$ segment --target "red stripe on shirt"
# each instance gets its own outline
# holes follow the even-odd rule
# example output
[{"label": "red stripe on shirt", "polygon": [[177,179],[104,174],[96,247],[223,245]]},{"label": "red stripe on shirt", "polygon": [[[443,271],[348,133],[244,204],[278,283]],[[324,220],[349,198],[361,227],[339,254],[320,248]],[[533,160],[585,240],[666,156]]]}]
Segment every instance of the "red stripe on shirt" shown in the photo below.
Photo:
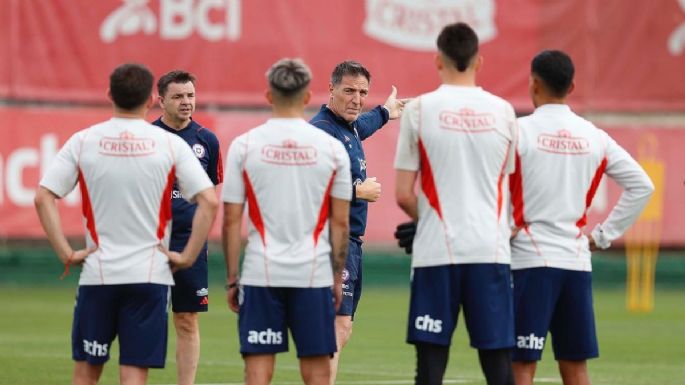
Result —
[{"label": "red stripe on shirt", "polygon": [[217,185],[223,183],[224,174],[223,169],[223,164],[222,157],[220,149],[219,150],[219,151],[217,159],[216,169],[217,175],[216,174]]},{"label": "red stripe on shirt", "polygon": [[314,245],[316,246],[318,242],[319,237],[329,216],[330,198],[330,193],[333,185],[334,179],[336,172],[334,171],[331,176],[327,187],[325,193],[323,201],[320,210],[317,225],[316,225],[313,237],[314,237]]},{"label": "red stripe on shirt", "polygon": [[501,210],[503,198],[502,185],[504,177],[504,173],[505,169],[509,156],[509,152],[511,148],[511,145],[509,145],[505,154],[504,160],[501,168],[498,180],[497,189],[498,194],[497,199],[497,217],[499,221],[501,214]]},{"label": "red stripe on shirt", "polygon": [[581,228],[585,226],[587,222],[587,211],[591,204],[595,194],[605,170],[607,166],[607,159],[605,156],[600,164],[595,173],[593,178],[589,189],[586,194],[585,205],[585,209],[581,218],[576,222],[576,227]]},{"label": "red stripe on shirt", "polygon": [[158,227],[157,232],[157,236],[158,240],[162,240],[164,238],[166,227],[168,222],[172,217],[172,209],[171,198],[173,186],[175,179],[175,166],[171,168],[167,177],[167,183],[163,191],[160,204],[159,215]]},{"label": "red stripe on shirt", "polygon": [[259,208],[255,193],[247,172],[243,169],[243,178],[245,186],[248,205],[249,216],[253,224],[259,233],[263,244],[265,247],[265,228],[260,209]]},{"label": "red stripe on shirt", "polygon": [[517,228],[525,227],[524,210],[523,189],[522,182],[521,159],[517,150],[515,153],[515,172],[511,174],[509,187],[513,206],[513,219]]},{"label": "red stripe on shirt", "polygon": [[88,189],[81,169],[79,167],[78,172],[78,179],[82,202],[82,211],[83,215],[86,220],[86,226],[91,238],[95,244],[99,246],[99,242],[98,235],[96,229],[92,205],[89,195]]},{"label": "red stripe on shirt", "polygon": [[420,157],[421,181],[421,187],[429,202],[429,203],[437,213],[440,219],[442,220],[442,215],[432,170],[428,156],[422,141],[420,138],[418,142]]}]

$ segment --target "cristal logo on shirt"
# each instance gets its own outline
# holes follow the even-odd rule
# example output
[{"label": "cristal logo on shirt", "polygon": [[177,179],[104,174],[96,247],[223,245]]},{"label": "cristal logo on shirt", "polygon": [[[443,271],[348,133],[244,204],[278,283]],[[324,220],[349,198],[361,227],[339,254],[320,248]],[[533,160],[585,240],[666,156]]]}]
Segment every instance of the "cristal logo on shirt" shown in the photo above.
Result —
[{"label": "cristal logo on shirt", "polygon": [[496,117],[490,113],[480,113],[471,109],[463,108],[457,111],[444,110],[439,113],[440,128],[455,131],[474,133],[486,132],[495,130]]},{"label": "cristal logo on shirt", "polygon": [[557,154],[570,155],[577,155],[589,153],[589,140],[583,137],[575,137],[567,130],[562,129],[553,134],[543,133],[538,136],[537,141],[537,148],[543,151]]},{"label": "cristal logo on shirt", "polygon": [[317,150],[312,146],[301,146],[295,141],[291,139],[285,139],[281,145],[265,145],[261,151],[261,158],[264,162],[276,164],[298,166],[315,164],[317,161]]},{"label": "cristal logo on shirt", "polygon": [[104,155],[115,156],[133,157],[136,156],[145,156],[154,153],[156,149],[156,145],[154,140],[150,138],[136,138],[130,131],[124,131],[117,137],[103,137],[99,143],[99,153]]}]

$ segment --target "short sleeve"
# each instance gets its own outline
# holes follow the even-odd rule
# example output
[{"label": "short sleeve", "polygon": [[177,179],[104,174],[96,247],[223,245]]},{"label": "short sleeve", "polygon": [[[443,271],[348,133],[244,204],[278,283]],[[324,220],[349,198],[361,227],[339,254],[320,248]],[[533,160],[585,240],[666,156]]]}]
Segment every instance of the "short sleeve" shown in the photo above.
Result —
[{"label": "short sleeve", "polygon": [[349,157],[342,143],[336,140],[331,140],[331,144],[336,166],[336,171],[330,195],[335,198],[350,201],[352,197],[352,189],[350,165]]},{"label": "short sleeve", "polygon": [[222,200],[227,203],[243,203],[245,200],[245,190],[244,181],[242,175],[247,147],[246,134],[238,137],[232,142],[227,153],[223,181]]},{"label": "short sleeve", "polygon": [[420,111],[420,98],[416,98],[407,104],[401,117],[395,160],[395,169],[411,171],[418,171],[420,163],[418,145],[418,135]]},{"label": "short sleeve", "polygon": [[182,194],[188,201],[193,202],[196,195],[203,190],[213,187],[213,185],[202,166],[190,147],[185,141],[176,135],[170,134],[172,144],[175,157],[175,172],[177,181]]},{"label": "short sleeve", "polygon": [[87,131],[80,131],[71,137],[60,150],[43,176],[39,184],[43,187],[49,190],[61,198],[65,196],[75,188],[78,178],[78,168],[79,156],[82,143]]}]

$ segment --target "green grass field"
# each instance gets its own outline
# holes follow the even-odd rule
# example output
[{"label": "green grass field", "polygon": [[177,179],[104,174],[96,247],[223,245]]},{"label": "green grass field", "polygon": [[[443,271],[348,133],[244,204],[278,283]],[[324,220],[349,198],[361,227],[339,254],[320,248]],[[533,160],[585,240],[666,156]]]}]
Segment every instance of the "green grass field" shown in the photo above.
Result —
[{"label": "green grass field", "polygon": [[[589,363],[593,384],[606,385],[684,384],[685,374],[685,293],[683,289],[657,291],[655,312],[648,314],[631,314],[625,311],[623,290],[604,289],[595,291],[595,301],[601,357]],[[72,364],[70,357],[70,327],[75,288],[10,287],[0,287],[0,368],[0,385],[45,385],[70,383]],[[412,384],[414,365],[413,347],[404,343],[408,290],[403,287],[371,287],[365,291],[360,307],[352,339],[341,359],[339,384]],[[239,384],[242,378],[242,363],[236,337],[236,317],[224,304],[216,283],[211,289],[214,293],[211,311],[201,316],[202,336],[202,352],[197,384]],[[461,323],[455,335],[445,384],[484,384],[474,350],[468,346],[464,328]],[[293,351],[278,356],[274,384],[300,384],[297,363]],[[150,370],[149,384],[171,384],[175,382],[174,340],[171,332],[166,370]],[[551,353],[547,351],[538,371],[538,384],[559,384],[560,380]],[[106,367],[101,384],[118,384],[116,342],[112,360]]]}]

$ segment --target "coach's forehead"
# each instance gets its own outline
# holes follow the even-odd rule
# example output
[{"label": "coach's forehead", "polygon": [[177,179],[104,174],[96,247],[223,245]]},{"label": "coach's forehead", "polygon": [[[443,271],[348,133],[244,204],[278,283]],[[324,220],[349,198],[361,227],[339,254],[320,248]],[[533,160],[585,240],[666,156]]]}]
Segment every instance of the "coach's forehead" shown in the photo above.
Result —
[{"label": "coach's forehead", "polygon": [[171,95],[195,93],[195,88],[192,82],[189,81],[184,83],[173,82],[169,84],[166,91],[166,95]]},{"label": "coach's forehead", "polygon": [[369,83],[365,76],[361,75],[344,75],[341,80],[337,87],[344,88],[351,88],[359,90],[368,90],[369,86]]}]

